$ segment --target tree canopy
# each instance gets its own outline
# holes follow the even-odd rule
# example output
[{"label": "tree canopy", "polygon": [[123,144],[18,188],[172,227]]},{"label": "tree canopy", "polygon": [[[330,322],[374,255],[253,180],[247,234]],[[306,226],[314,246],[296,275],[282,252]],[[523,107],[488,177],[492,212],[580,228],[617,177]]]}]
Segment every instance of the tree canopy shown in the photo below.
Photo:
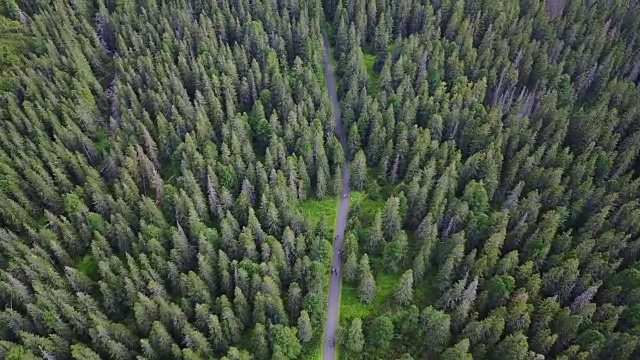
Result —
[{"label": "tree canopy", "polygon": [[[353,311],[342,312],[341,358],[403,359],[640,359],[640,40],[640,16],[636,1],[480,1],[358,0],[72,1],[0,0],[0,325],[0,359],[316,359],[322,340],[334,234],[333,211],[345,171],[349,171],[352,199],[343,259],[344,297]],[[325,60],[334,61],[345,140],[342,144],[324,77]],[[332,58],[324,59],[322,32],[329,34]]]}]

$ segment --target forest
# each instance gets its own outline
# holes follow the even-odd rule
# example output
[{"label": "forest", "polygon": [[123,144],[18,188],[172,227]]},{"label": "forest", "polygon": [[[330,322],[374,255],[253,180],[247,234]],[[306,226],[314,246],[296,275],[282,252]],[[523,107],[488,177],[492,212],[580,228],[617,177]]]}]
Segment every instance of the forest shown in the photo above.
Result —
[{"label": "forest", "polygon": [[[337,203],[341,193],[343,169],[348,165],[351,203],[343,248],[339,324],[335,340],[338,359],[425,360],[640,360],[640,1],[631,0],[0,0],[0,359],[229,360],[322,359]],[[346,143],[341,143],[325,78],[325,61],[332,61]],[[323,51],[323,32],[331,44],[330,60]]]}]

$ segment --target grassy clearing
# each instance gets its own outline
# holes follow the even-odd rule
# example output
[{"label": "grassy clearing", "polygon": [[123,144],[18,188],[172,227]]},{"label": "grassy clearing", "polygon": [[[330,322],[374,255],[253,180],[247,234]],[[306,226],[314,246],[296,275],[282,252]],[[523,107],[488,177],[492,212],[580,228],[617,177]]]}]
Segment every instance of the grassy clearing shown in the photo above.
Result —
[{"label": "grassy clearing", "polygon": [[314,199],[308,199],[304,201],[300,205],[300,209],[302,213],[305,217],[310,219],[314,226],[316,225],[322,216],[325,216],[328,220],[330,224],[335,224],[338,207],[338,199],[331,197],[333,198],[321,199],[322,200]]},{"label": "grassy clearing", "polygon": [[392,298],[401,274],[394,274],[380,273],[376,275],[376,297],[372,304],[368,304],[364,303],[359,300],[357,294],[357,286],[344,285],[342,291],[340,311],[340,319],[344,326],[347,324],[347,320],[357,317],[363,319],[373,314],[380,314],[384,313],[384,309],[388,308],[392,302]]},{"label": "grassy clearing", "polygon": [[[359,300],[357,294],[357,287],[349,285],[343,284],[341,290],[339,314],[339,322],[342,327],[348,328],[351,319],[356,317],[363,319],[373,315],[385,313],[388,308],[392,305],[392,298],[401,274],[391,274],[381,273],[376,276],[376,297],[371,305],[364,303]],[[340,359],[339,352],[339,345],[336,349],[336,359]]]},{"label": "grassy clearing", "polygon": [[109,135],[106,129],[104,128],[100,128],[96,134],[96,138],[94,142],[96,148],[103,156],[109,153],[111,144],[110,145]]},{"label": "grassy clearing", "polygon": [[[395,290],[401,274],[388,274],[378,270],[376,274],[376,281],[377,291],[376,298],[372,304],[366,304],[360,301],[357,296],[357,286],[342,284],[341,289],[339,317],[342,326],[347,325],[349,320],[355,317],[365,318],[374,314],[381,314],[391,307]],[[299,207],[303,215],[311,220],[315,226],[323,215],[331,225],[335,225],[340,198],[332,197],[323,199],[308,199],[301,203]],[[386,201],[384,195],[375,200],[370,199],[365,192],[353,191],[350,194],[350,212],[358,208],[361,220],[371,221],[377,212],[383,208]],[[322,348],[323,340],[315,350],[305,358],[311,360],[322,359]],[[336,347],[336,358],[339,358],[339,349]],[[326,278],[328,287],[328,275]]]},{"label": "grassy clearing", "polygon": [[91,254],[87,254],[79,262],[76,267],[78,271],[79,271],[88,277],[94,279],[97,274],[98,270],[98,266],[97,262]]},{"label": "grassy clearing", "polygon": [[376,61],[376,56],[372,54],[366,53],[364,53],[364,64],[366,69],[369,76],[370,81],[371,91],[377,89],[379,74],[374,70],[374,66]]},{"label": "grassy clearing", "polygon": [[[319,200],[317,199],[308,199],[302,202],[299,207],[303,215],[311,220],[312,224],[316,225],[322,216],[326,217],[328,222],[331,226],[335,225],[339,202],[339,197],[331,197]],[[356,191],[350,193],[350,206],[354,206],[362,203],[367,204],[368,202],[364,193]]]}]

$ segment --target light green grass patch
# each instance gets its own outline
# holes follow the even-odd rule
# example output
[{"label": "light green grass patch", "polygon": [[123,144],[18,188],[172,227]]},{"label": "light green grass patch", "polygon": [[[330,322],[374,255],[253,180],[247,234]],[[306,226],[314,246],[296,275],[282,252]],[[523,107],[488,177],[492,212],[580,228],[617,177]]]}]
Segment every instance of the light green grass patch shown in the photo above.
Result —
[{"label": "light green grass patch", "polygon": [[94,278],[97,274],[98,270],[98,265],[96,259],[90,254],[86,254],[79,262],[76,267],[78,271],[90,278]]},{"label": "light green grass patch", "polygon": [[384,198],[380,197],[374,201],[368,197],[364,197],[364,199],[358,204],[361,208],[362,214],[366,219],[364,219],[368,221],[372,221],[377,211],[381,211],[384,207],[386,202]]},{"label": "light green grass patch", "polygon": [[374,91],[377,87],[379,75],[375,70],[374,67],[376,60],[376,56],[372,54],[367,53],[363,53],[364,57],[364,64],[366,69],[369,76],[371,89],[369,91]]},{"label": "light green grass patch", "polygon": [[306,199],[299,205],[302,215],[311,220],[311,223],[315,226],[323,215],[326,217],[328,221],[332,226],[335,224],[338,207],[338,200],[333,197],[319,200],[315,199]]},{"label": "light green grass patch", "polygon": [[340,319],[344,321],[357,317],[363,319],[373,314],[382,314],[384,308],[390,305],[398,283],[401,274],[393,274],[381,273],[376,275],[376,297],[372,304],[367,304],[359,300],[356,286],[344,285],[342,291],[340,311]]},{"label": "light green grass patch", "polygon": [[102,128],[97,131],[96,138],[94,142],[96,149],[103,155],[107,155],[110,150],[110,145],[111,147],[109,136],[106,129]]},{"label": "light green grass patch", "polygon": [[[334,228],[335,226],[340,197],[328,197],[320,200],[316,199],[306,199],[299,205],[302,215],[310,219],[313,225],[316,225],[322,216],[326,217],[329,224]],[[350,207],[362,202],[366,197],[364,193],[355,191],[350,193]]]}]

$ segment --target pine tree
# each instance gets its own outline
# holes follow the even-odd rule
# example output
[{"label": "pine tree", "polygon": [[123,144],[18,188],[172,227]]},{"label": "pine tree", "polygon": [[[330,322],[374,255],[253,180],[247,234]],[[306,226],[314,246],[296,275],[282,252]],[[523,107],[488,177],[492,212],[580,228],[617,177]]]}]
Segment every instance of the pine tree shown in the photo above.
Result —
[{"label": "pine tree", "polygon": [[236,287],[234,291],[234,301],[233,299],[235,312],[237,314],[241,324],[243,329],[249,326],[251,321],[250,308],[246,298],[240,288]]},{"label": "pine tree", "polygon": [[406,305],[410,303],[413,297],[413,270],[407,270],[402,276],[399,281],[398,286],[395,293],[395,298],[396,302],[400,305]]},{"label": "pine tree", "polygon": [[342,171],[340,167],[336,166],[332,180],[331,189],[331,194],[337,196],[338,196],[342,193],[343,183],[342,175]]},{"label": "pine tree", "polygon": [[252,342],[251,346],[252,352],[256,358],[256,359],[265,360],[269,358],[269,345],[266,338],[267,334],[266,328],[260,323],[256,323],[252,335]]},{"label": "pine tree", "polygon": [[361,148],[355,154],[354,159],[351,163],[350,180],[356,190],[363,190],[367,179],[367,169],[366,158],[364,153]]},{"label": "pine tree", "polygon": [[426,339],[429,339],[429,351],[434,352],[438,352],[444,349],[447,345],[451,336],[449,328],[450,328],[450,319],[449,315],[430,306],[422,312],[421,319],[421,325]]},{"label": "pine tree", "polygon": [[513,359],[527,359],[528,353],[528,347],[527,338],[521,333],[509,334],[505,339],[500,342],[496,348],[493,353],[493,359],[502,359],[506,358]]},{"label": "pine tree", "polygon": [[296,329],[279,324],[270,326],[269,331],[271,338],[273,353],[279,353],[287,359],[295,359],[300,353],[302,348],[296,336]]},{"label": "pine tree", "polygon": [[346,349],[350,352],[356,354],[360,353],[363,349],[364,345],[364,337],[362,329],[362,323],[361,319],[356,317],[352,320],[346,335],[345,343],[344,344]]},{"label": "pine tree", "polygon": [[376,296],[376,286],[374,277],[371,273],[361,274],[360,282],[358,288],[358,296],[360,300],[368,304],[372,303]]},{"label": "pine tree", "polygon": [[342,271],[345,281],[352,283],[356,282],[360,277],[361,273],[359,272],[357,260],[356,256],[354,252],[350,252],[345,261]]},{"label": "pine tree", "polygon": [[444,360],[471,360],[473,359],[472,355],[468,352],[469,350],[469,339],[463,339],[453,346],[447,349],[441,354],[440,358]]},{"label": "pine tree", "polygon": [[364,254],[361,258],[359,265],[358,272],[359,276],[358,295],[361,301],[370,304],[375,299],[376,293],[376,286],[375,281],[370,268],[368,255]]},{"label": "pine tree", "polygon": [[307,343],[313,338],[313,333],[310,319],[308,314],[306,310],[302,310],[300,317],[298,319],[298,323],[297,327],[298,333],[298,338],[301,343]]},{"label": "pine tree", "polygon": [[371,230],[371,234],[367,238],[365,245],[365,250],[372,254],[377,254],[380,249],[384,247],[384,239],[383,226],[382,215],[379,211],[375,214]]},{"label": "pine tree", "polygon": [[327,191],[327,177],[324,170],[322,169],[318,169],[317,173],[316,186],[316,198],[321,199],[326,195]]},{"label": "pine tree", "polygon": [[375,346],[383,348],[387,348],[393,338],[394,334],[394,327],[393,323],[389,317],[385,316],[381,316],[374,319],[372,324],[370,330],[368,337],[369,338],[369,342]]},{"label": "pine tree", "polygon": [[383,228],[385,239],[390,240],[400,231],[401,227],[400,205],[400,200],[396,197],[390,197],[386,203],[382,214]]}]

